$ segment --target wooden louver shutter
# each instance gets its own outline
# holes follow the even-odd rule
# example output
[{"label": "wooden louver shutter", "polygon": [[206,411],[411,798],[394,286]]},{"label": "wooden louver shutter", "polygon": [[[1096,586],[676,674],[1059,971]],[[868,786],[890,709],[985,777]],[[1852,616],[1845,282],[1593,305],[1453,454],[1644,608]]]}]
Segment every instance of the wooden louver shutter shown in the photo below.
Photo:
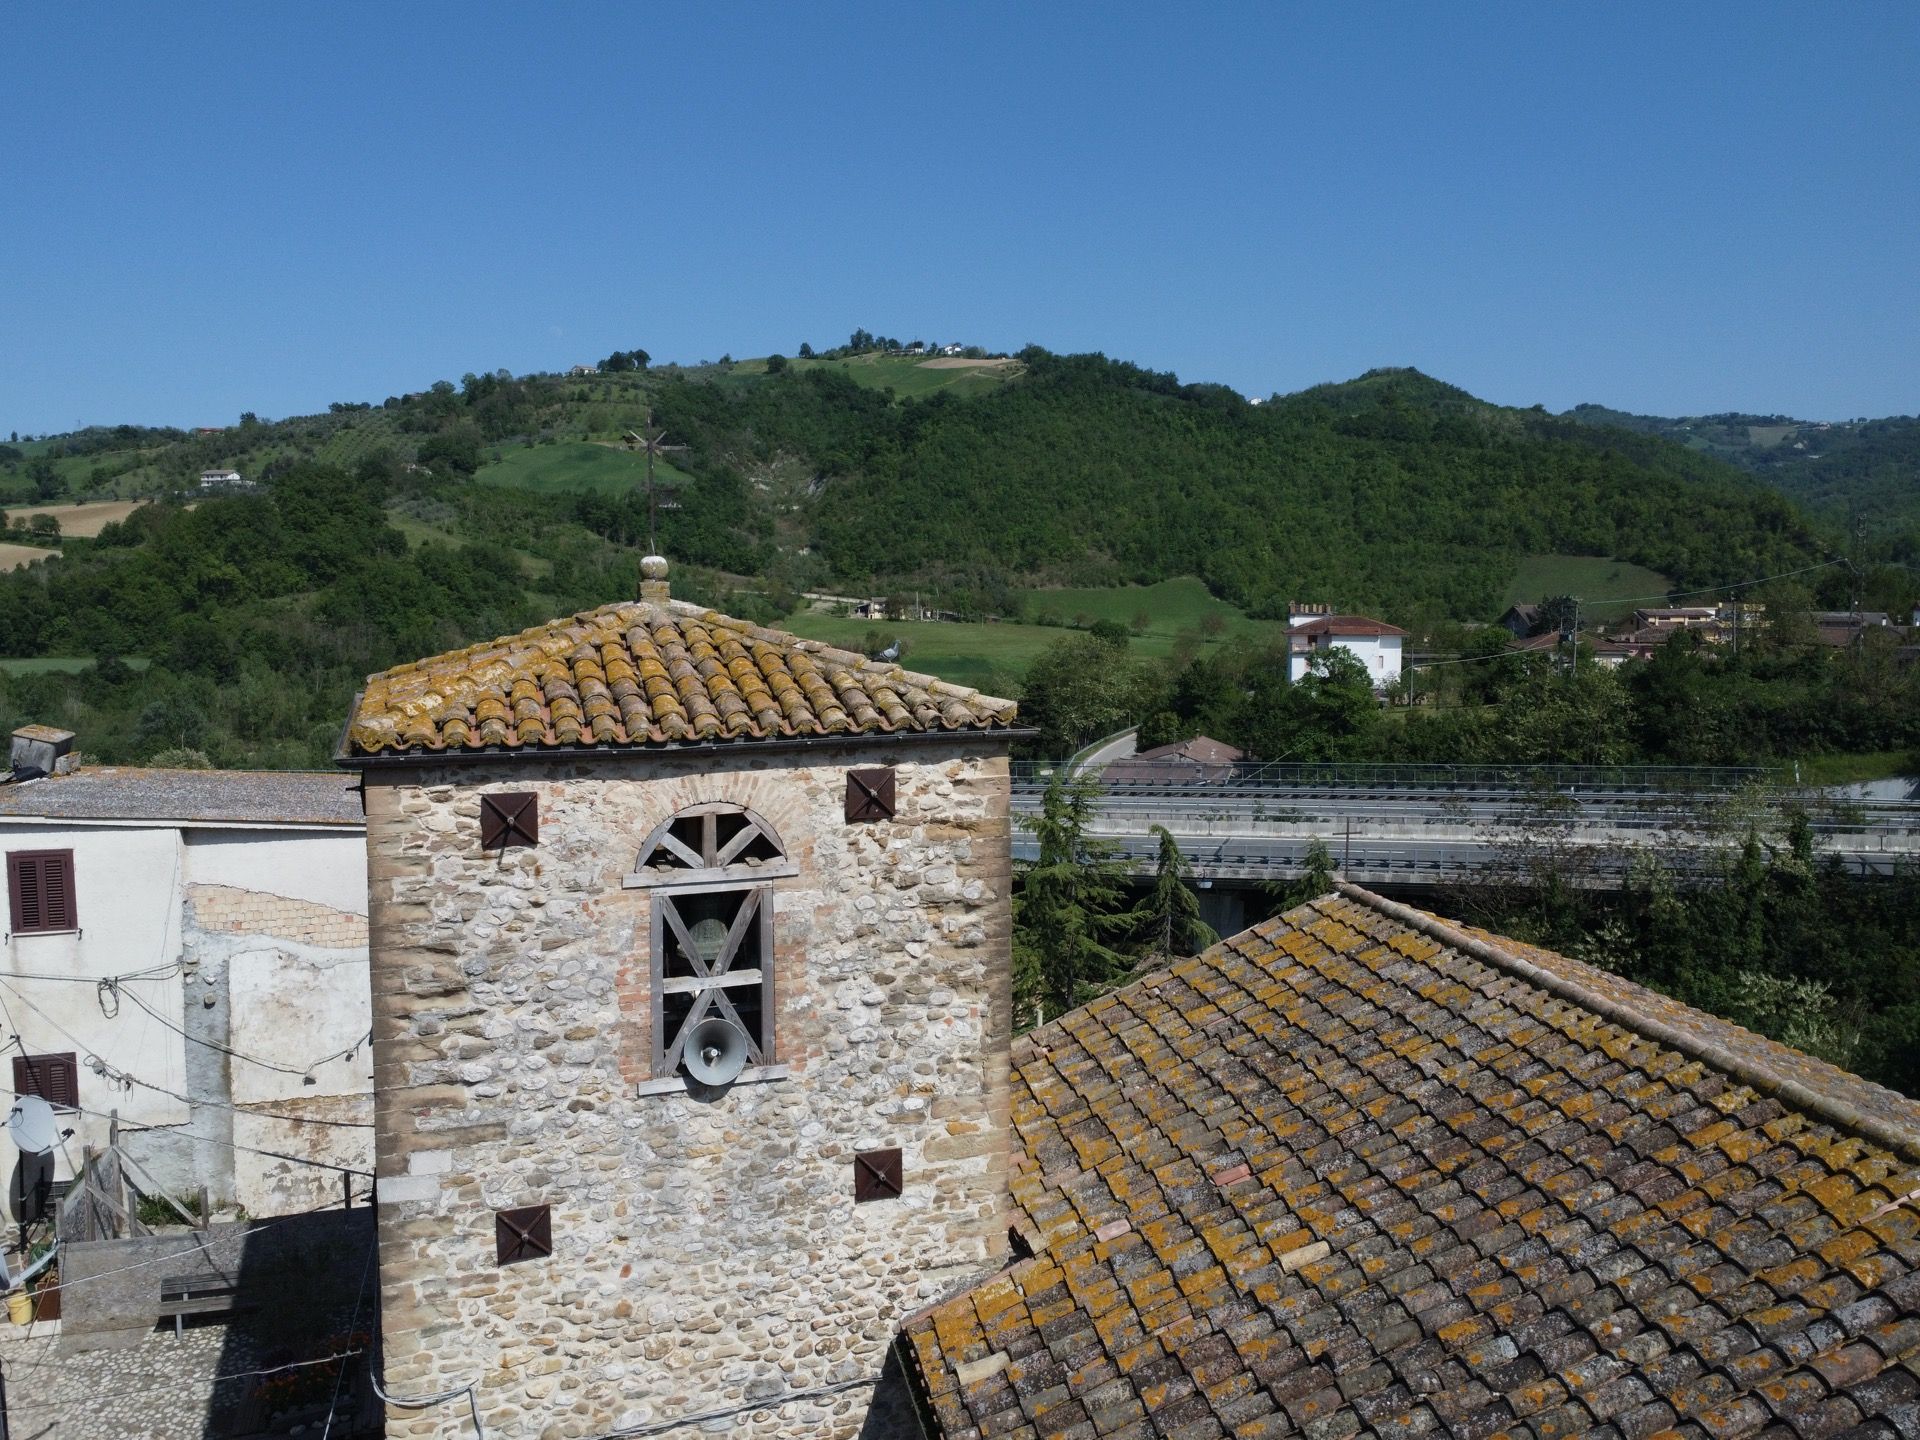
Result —
[{"label": "wooden louver shutter", "polygon": [[37,1095],[54,1105],[78,1109],[77,1055],[73,1052],[58,1054],[22,1055],[13,1058],[13,1089],[17,1095]]},{"label": "wooden louver shutter", "polygon": [[78,925],[71,850],[11,852],[7,858],[11,930],[18,933],[76,930]]}]

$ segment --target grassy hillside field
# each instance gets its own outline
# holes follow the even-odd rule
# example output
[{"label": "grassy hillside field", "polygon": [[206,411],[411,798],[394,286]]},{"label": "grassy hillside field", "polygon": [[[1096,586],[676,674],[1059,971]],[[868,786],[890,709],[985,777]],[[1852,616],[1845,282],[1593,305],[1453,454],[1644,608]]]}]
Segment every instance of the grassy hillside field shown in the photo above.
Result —
[{"label": "grassy hillside field", "polygon": [[1144,617],[1145,627],[1137,632],[1144,640],[1172,637],[1181,631],[1214,630],[1217,636],[1239,632],[1276,637],[1286,628],[1281,622],[1251,620],[1238,608],[1211,595],[1202,581],[1190,575],[1145,586],[1029,589],[1021,593],[1024,618],[1035,622],[1047,616],[1062,624],[1085,625],[1104,620],[1132,628]]},{"label": "grassy hillside field", "polygon": [[[1286,628],[1278,622],[1248,619],[1238,608],[1209,596],[1200,580],[1186,577],[1154,585],[1031,591],[1024,594],[1028,622],[1042,615],[1057,616],[1059,624],[996,622],[905,622],[889,624],[802,611],[779,623],[795,633],[851,649],[862,650],[870,635],[899,637],[909,647],[901,663],[908,668],[985,690],[1015,688],[1039,654],[1071,632],[1062,626],[1105,619],[1130,626],[1136,615],[1148,615],[1149,626],[1130,641],[1132,653],[1145,659],[1170,657],[1183,639],[1201,649],[1241,635],[1277,639]],[[1218,630],[1201,641],[1206,616],[1219,616]]]},{"label": "grassy hillside field", "polygon": [[[610,494],[630,493],[644,484],[645,459],[614,445],[580,442],[568,442],[506,451],[499,460],[482,467],[475,476],[476,483],[547,493],[587,491]],[[655,475],[662,485],[692,485],[692,478],[663,460],[656,460]]]},{"label": "grassy hillside field", "polygon": [[1505,605],[1533,603],[1547,596],[1574,595],[1582,601],[1582,619],[1609,620],[1629,615],[1638,605],[1654,604],[1673,587],[1667,577],[1644,567],[1606,558],[1549,554],[1524,557],[1507,588]]}]

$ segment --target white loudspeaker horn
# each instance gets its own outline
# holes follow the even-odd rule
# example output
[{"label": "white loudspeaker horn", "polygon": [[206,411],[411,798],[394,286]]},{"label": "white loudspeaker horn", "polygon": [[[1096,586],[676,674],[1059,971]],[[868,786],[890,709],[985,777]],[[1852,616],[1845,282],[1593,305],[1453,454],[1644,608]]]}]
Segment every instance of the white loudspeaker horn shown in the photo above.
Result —
[{"label": "white loudspeaker horn", "polygon": [[701,1084],[714,1087],[727,1085],[737,1079],[745,1067],[749,1054],[748,1036],[737,1026],[721,1017],[710,1017],[700,1022],[688,1038],[683,1054],[683,1064],[690,1077]]}]

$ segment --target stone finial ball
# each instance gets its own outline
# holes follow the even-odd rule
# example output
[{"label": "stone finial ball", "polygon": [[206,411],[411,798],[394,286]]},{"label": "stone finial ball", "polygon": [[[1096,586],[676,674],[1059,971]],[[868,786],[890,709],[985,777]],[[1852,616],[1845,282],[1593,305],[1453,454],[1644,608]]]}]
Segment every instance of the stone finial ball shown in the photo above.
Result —
[{"label": "stone finial ball", "polygon": [[642,578],[650,580],[663,580],[667,578],[668,562],[663,556],[649,555],[642,558],[640,565]]}]

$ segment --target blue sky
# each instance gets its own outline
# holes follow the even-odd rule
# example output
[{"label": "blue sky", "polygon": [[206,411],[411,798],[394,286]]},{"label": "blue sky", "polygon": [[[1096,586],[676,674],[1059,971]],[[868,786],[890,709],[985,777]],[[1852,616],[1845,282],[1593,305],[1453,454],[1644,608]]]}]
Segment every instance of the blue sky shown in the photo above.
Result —
[{"label": "blue sky", "polygon": [[1115,6],[565,5],[11,5],[0,19],[0,428],[37,432],[94,422],[218,423],[383,396],[478,369],[554,369],[634,346],[683,361],[838,343],[857,325],[896,336],[1104,352],[1259,395],[1408,363],[1505,404],[1601,402],[1661,414],[1747,409],[1825,418],[1920,412],[1920,8],[1910,4]]}]

